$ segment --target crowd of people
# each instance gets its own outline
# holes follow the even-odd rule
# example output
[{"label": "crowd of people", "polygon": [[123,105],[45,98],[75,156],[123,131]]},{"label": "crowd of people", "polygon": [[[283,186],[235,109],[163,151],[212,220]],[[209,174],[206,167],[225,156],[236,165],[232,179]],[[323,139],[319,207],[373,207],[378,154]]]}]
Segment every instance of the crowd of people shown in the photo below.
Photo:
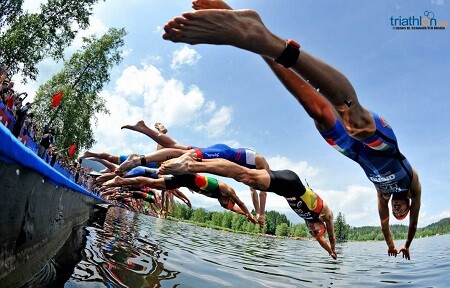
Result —
[{"label": "crowd of people", "polygon": [[18,93],[14,88],[14,82],[11,80],[7,66],[2,66],[0,69],[0,81],[1,85],[0,94],[0,99],[2,104],[2,108],[6,109],[10,115],[11,115],[15,122],[13,129],[13,133],[17,138],[22,130],[26,135],[29,135],[35,142],[39,135],[39,130],[36,125],[33,124],[33,120],[34,114],[29,111],[33,103],[27,102],[24,101],[29,95],[25,92]]},{"label": "crowd of people", "polygon": [[56,130],[45,125],[41,130],[39,125],[33,122],[34,114],[32,111],[32,103],[27,101],[24,105],[25,100],[28,96],[27,92],[18,93],[14,88],[14,83],[11,79],[11,75],[7,66],[3,65],[0,68],[0,81],[1,85],[0,94],[0,107],[7,116],[8,119],[2,119],[2,123],[9,126],[12,134],[19,139],[31,149],[41,158],[52,167],[57,163],[63,172],[67,172],[68,176],[79,184],[87,188],[89,181],[92,177],[86,168],[66,155],[68,153],[61,153],[63,149],[59,149],[56,145]]}]

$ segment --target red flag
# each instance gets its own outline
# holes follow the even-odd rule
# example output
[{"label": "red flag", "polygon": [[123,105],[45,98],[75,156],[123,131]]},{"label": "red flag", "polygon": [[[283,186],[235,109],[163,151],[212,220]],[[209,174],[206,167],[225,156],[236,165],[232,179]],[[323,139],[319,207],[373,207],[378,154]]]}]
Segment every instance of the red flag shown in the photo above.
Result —
[{"label": "red flag", "polygon": [[62,98],[63,94],[64,93],[60,91],[60,92],[57,93],[53,95],[52,102],[52,107],[55,108],[58,106]]},{"label": "red flag", "polygon": [[75,151],[76,153],[77,146],[76,144],[72,144],[69,148],[69,157],[72,158],[75,156]]}]

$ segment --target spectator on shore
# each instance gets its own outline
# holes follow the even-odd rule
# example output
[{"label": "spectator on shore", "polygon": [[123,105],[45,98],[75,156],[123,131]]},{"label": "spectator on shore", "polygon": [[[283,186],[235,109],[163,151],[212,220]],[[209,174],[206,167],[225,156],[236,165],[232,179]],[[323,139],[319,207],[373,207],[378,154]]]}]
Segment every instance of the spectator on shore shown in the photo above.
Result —
[{"label": "spectator on shore", "polygon": [[38,156],[48,162],[44,157],[46,154],[46,152],[50,146],[50,144],[55,144],[54,131],[53,129],[47,129],[49,130],[44,130],[44,134],[43,134],[39,144],[38,151]]},{"label": "spectator on shore", "polygon": [[[27,116],[32,104],[29,102],[28,101],[25,105],[19,108],[16,108],[16,121],[13,128],[12,132],[15,137],[18,137],[20,134],[21,130],[24,125],[24,121],[26,117]],[[17,102],[20,103],[22,102]]]}]

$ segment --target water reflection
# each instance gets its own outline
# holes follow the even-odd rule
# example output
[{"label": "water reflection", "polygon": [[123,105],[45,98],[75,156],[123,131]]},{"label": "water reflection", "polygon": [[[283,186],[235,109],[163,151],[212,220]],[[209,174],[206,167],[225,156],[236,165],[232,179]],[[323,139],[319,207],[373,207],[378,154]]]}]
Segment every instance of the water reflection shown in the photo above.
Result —
[{"label": "water reflection", "polygon": [[94,282],[107,283],[115,287],[161,287],[160,281],[166,279],[174,279],[178,273],[164,268],[164,263],[158,260],[162,257],[163,252],[158,246],[147,239],[148,235],[141,236],[138,230],[141,226],[138,215],[119,208],[110,208],[102,228],[88,227],[87,243],[83,259],[77,266],[70,280],[65,286],[72,286],[78,284],[83,287],[87,283]]},{"label": "water reflection", "polygon": [[[346,287],[350,286],[375,287],[394,285],[398,287],[442,287],[449,283],[450,277],[446,274],[450,267],[447,251],[450,245],[450,236],[436,237],[428,239],[414,239],[412,261],[387,256],[385,242],[344,243],[337,246],[339,258],[335,261],[325,254],[315,241],[303,241],[265,237],[259,237],[229,233],[194,226],[186,223],[169,221],[136,214],[114,207],[108,211],[103,227],[87,227],[88,234],[82,260],[76,267],[65,287],[314,287]],[[429,253],[430,241],[442,250]]]}]

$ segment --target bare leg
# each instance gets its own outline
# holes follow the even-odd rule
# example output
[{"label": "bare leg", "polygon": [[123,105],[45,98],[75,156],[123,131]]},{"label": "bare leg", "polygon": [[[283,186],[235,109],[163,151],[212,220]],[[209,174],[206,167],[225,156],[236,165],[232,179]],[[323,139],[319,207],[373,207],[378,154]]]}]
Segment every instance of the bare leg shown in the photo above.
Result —
[{"label": "bare leg", "polygon": [[141,121],[139,121],[134,125],[125,125],[120,128],[123,129],[128,129],[134,131],[139,132],[149,137],[162,146],[168,148],[187,149],[187,146],[184,146],[177,143],[170,137],[164,134],[154,130],[148,127],[142,119]]},{"label": "bare leg", "polygon": [[130,154],[124,162],[119,165],[119,167],[117,167],[115,171],[118,172],[123,172],[128,171],[135,167],[139,166],[141,164],[141,160],[139,155],[135,154]]},{"label": "bare leg", "polygon": [[250,169],[224,159],[219,158],[213,159],[204,159],[201,161],[195,161],[190,155],[186,154],[183,156],[164,162],[159,169],[159,174],[174,174],[199,173],[204,172],[235,179],[235,180],[243,183],[249,186],[260,190],[264,190],[268,188],[270,184],[270,175],[266,170],[260,169]]},{"label": "bare leg", "polygon": [[101,159],[103,159],[112,163],[119,164],[119,157],[117,156],[112,155],[108,153],[103,152],[99,153],[88,151],[87,151],[79,158],[87,158],[91,157]]},{"label": "bare leg", "polygon": [[112,172],[110,173],[105,173],[102,175],[96,178],[95,182],[98,183],[104,183],[104,182],[114,178],[114,177],[119,176],[116,173]]},{"label": "bare leg", "polygon": [[203,44],[230,45],[272,58],[277,58],[283,51],[285,47],[285,41],[271,33],[264,25],[256,12],[249,10],[234,10],[213,9],[211,10],[203,10],[185,13],[181,17],[177,17],[167,23],[164,27],[165,32],[162,38],[175,42],[182,42],[190,44]]},{"label": "bare leg", "polygon": [[162,178],[154,179],[140,176],[132,178],[121,178],[120,176],[116,176],[115,178],[104,183],[103,182],[103,186],[116,186],[116,187],[128,185],[137,186],[147,186],[156,189],[165,189],[165,180]]},{"label": "bare leg", "polygon": [[131,154],[115,171],[128,171],[133,168],[141,165],[141,157],[144,157],[147,163],[150,162],[161,162],[165,161],[169,159],[178,157],[186,153],[186,150],[170,148],[164,148],[148,154],[143,156],[140,156],[136,154]]},{"label": "bare leg", "polygon": [[[120,176],[115,176],[113,179],[109,180],[104,183],[103,182],[103,186],[109,186],[118,187],[126,185],[132,185],[131,183],[132,181],[134,185],[136,182],[135,180],[130,178],[130,179],[121,178]],[[131,181],[125,181],[127,180],[133,180]]]},{"label": "bare leg", "polygon": [[98,162],[102,164],[110,171],[115,171],[116,167],[116,165],[107,160],[99,158],[93,157],[87,157],[86,159],[93,161],[94,161]]},{"label": "bare leg", "polygon": [[[249,10],[234,10],[213,9],[190,12],[175,18],[164,26],[165,32],[162,38],[175,42],[182,42],[190,44],[200,44],[231,45],[266,57],[270,59],[276,59],[281,54],[285,47],[285,40],[271,33],[264,25],[256,12]],[[356,138],[364,138],[371,135],[374,130],[374,121],[369,111],[363,108],[359,103],[352,85],[344,75],[326,63],[302,51],[298,60],[290,69],[308,81],[315,89],[320,88],[320,91],[337,110],[350,134]]]}]

